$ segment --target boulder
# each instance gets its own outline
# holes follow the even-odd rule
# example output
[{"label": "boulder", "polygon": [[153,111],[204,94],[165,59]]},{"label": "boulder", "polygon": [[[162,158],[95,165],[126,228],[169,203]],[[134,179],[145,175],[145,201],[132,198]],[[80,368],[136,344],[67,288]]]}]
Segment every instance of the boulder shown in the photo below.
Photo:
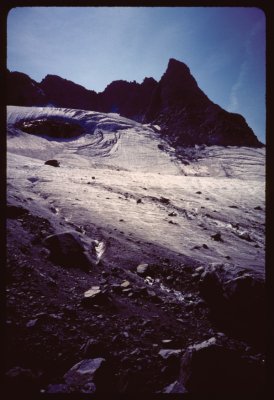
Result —
[{"label": "boulder", "polygon": [[181,360],[180,372],[178,382],[190,393],[216,394],[227,393],[262,393],[264,386],[264,369],[262,363],[250,356],[248,357],[243,349],[239,349],[228,340],[223,337],[213,337],[203,342],[195,344],[187,348]]},{"label": "boulder", "polygon": [[51,160],[47,160],[45,163],[45,165],[48,165],[56,167],[60,167],[60,162],[58,160],[52,159]]},{"label": "boulder", "polygon": [[120,284],[122,285],[120,285],[122,289],[129,288],[130,285],[131,287],[131,283],[127,280],[124,281]]},{"label": "boulder", "polygon": [[158,354],[164,359],[167,360],[171,358],[177,358],[182,354],[182,350],[180,349],[161,349]]},{"label": "boulder", "polygon": [[250,235],[247,231],[242,231],[244,232],[239,232],[238,235],[240,238],[249,242],[252,242],[253,241]]},{"label": "boulder", "polygon": [[87,307],[95,305],[106,306],[106,305],[110,306],[112,304],[111,300],[106,291],[107,290],[101,290],[99,286],[94,286],[90,288],[92,289],[87,290],[84,294],[84,296],[81,302],[82,304],[83,305]]},{"label": "boulder", "polygon": [[137,270],[136,271],[138,275],[143,275],[147,272],[148,272],[149,265],[147,264],[141,264],[137,266]]},{"label": "boulder", "polygon": [[76,267],[81,268],[87,270],[91,264],[91,260],[88,255],[81,241],[79,236],[74,232],[65,232],[63,233],[51,235],[45,238],[45,243],[46,247],[50,250],[50,257],[52,261],[64,267]]},{"label": "boulder", "polygon": [[200,294],[204,299],[210,308],[214,320],[232,333],[239,333],[248,339],[262,340],[265,330],[265,284],[263,278],[249,272],[248,273],[231,264],[226,263],[224,264],[212,264],[206,268],[205,272],[201,276],[199,287]]},{"label": "boulder", "polygon": [[89,383],[93,382],[95,375],[97,371],[106,360],[103,358],[97,358],[93,359],[85,359],[79,362],[72,367],[64,376],[65,383],[70,386],[79,387]]},{"label": "boulder", "polygon": [[215,234],[211,235],[211,238],[216,241],[222,242],[224,241],[221,236],[221,234],[222,233],[218,232]]}]

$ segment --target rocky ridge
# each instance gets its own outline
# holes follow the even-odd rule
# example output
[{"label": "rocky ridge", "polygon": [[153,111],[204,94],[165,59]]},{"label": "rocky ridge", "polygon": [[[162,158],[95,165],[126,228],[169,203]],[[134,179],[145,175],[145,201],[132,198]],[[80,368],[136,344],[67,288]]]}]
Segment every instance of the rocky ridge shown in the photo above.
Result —
[{"label": "rocky ridge", "polygon": [[7,102],[11,105],[31,106],[36,105],[46,105],[50,104],[56,107],[65,107],[104,112],[114,112],[137,121],[156,124],[160,127],[163,137],[167,138],[173,146],[183,146],[205,145],[242,146],[261,147],[262,145],[241,115],[227,112],[208,98],[198,86],[188,67],[184,63],[170,58],[166,71],[158,83],[152,78],[145,78],[142,84],[120,80],[110,83],[103,92],[97,93],[65,79],[54,75],[48,75],[39,83],[35,82],[26,75],[18,72],[7,71],[7,79],[8,93]]}]

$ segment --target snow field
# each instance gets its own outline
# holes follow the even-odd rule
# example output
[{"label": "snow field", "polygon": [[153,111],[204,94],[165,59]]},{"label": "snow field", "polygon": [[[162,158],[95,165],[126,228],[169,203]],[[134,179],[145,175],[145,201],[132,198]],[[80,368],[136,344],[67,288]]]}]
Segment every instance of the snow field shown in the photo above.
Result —
[{"label": "snow field", "polygon": [[[68,221],[78,225],[91,223],[135,241],[141,240],[159,245],[194,258],[202,263],[228,261],[264,274],[264,210],[265,206],[264,149],[209,147],[196,151],[197,160],[184,165],[175,156],[175,150],[168,146],[168,152],[157,147],[164,142],[151,128],[113,114],[104,114],[77,110],[31,107],[8,107],[8,190],[11,195],[19,195],[26,200],[26,205],[46,215],[61,229]],[[15,128],[15,124],[22,119],[34,119],[53,116],[75,121],[85,127],[85,134],[74,140],[56,140],[27,134]],[[51,157],[60,160],[60,169],[43,164]],[[224,241],[219,243],[210,237],[219,231]],[[243,239],[243,232],[248,232],[250,240]]]}]

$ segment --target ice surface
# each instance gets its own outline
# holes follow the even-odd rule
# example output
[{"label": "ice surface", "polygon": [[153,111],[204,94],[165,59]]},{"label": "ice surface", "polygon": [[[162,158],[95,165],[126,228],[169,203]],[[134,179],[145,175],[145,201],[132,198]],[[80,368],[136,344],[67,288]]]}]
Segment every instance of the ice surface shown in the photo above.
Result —
[{"label": "ice surface", "polygon": [[[178,158],[175,149],[165,143],[158,132],[148,125],[143,125],[115,114],[105,114],[96,112],[46,107],[24,107],[8,106],[8,124],[7,147],[8,151],[7,178],[9,197],[17,197],[26,202],[25,207],[51,220],[56,226],[71,222],[78,225],[91,223],[109,231],[115,231],[117,236],[122,235],[136,242],[140,240],[156,244],[204,263],[229,260],[237,265],[264,273],[265,213],[265,149],[241,147],[198,147],[192,150],[182,149],[183,158],[189,162],[182,163]],[[20,121],[47,117],[56,117],[75,122],[84,127],[84,134],[77,138],[63,140],[31,135],[20,131],[15,125]],[[60,161],[59,169],[43,163],[52,157]],[[223,242],[214,241],[211,236],[220,231]],[[59,212],[53,213],[52,206]],[[165,203],[162,198],[169,199]]]}]

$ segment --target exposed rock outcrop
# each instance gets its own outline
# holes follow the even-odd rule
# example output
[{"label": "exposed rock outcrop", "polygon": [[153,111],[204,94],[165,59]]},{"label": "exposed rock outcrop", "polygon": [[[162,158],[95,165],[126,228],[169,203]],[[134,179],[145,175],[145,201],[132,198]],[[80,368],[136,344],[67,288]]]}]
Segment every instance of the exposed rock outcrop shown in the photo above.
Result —
[{"label": "exposed rock outcrop", "polygon": [[77,108],[85,110],[94,110],[98,109],[97,93],[93,90],[89,90],[80,85],[74,83],[74,82],[67,80],[55,75],[48,75],[41,81],[40,86],[41,88],[50,100],[53,105],[60,107],[68,107]]},{"label": "exposed rock outcrop", "polygon": [[201,343],[197,343],[187,348],[181,360],[180,372],[178,381],[179,387],[184,387],[188,392],[193,393],[213,394],[222,393],[257,393],[261,392],[264,386],[264,367],[262,361],[252,356],[247,355],[245,349],[229,340],[223,336],[218,337],[213,337]]},{"label": "exposed rock outcrop", "polygon": [[25,74],[20,72],[11,72],[7,70],[6,74],[7,80],[7,104],[17,105],[22,106],[35,106],[33,105],[42,106],[46,105],[49,101],[47,96],[38,83]]},{"label": "exposed rock outcrop", "polygon": [[152,122],[161,126],[163,134],[170,139],[171,143],[175,145],[193,145],[197,144],[216,145],[231,145],[260,146],[260,143],[249,126],[241,115],[230,113],[224,110],[209,99],[198,86],[196,81],[191,74],[189,68],[183,63],[174,59],[170,59],[167,70],[162,77],[153,93],[150,104],[146,113],[145,118],[145,122]]},{"label": "exposed rock outcrop", "polygon": [[262,340],[265,334],[265,285],[262,279],[250,273],[247,273],[228,263],[224,264],[220,264],[212,263],[201,276],[200,287],[200,293],[210,307],[212,312],[213,318],[226,329],[228,329],[231,333],[235,333],[255,341]]},{"label": "exposed rock outcrop", "polygon": [[79,393],[92,394],[96,392],[96,386],[94,382],[96,374],[105,362],[105,358],[96,358],[94,359],[85,359],[74,365],[64,376],[65,383],[57,384],[50,384],[47,389],[46,393]]},{"label": "exposed rock outcrop", "polygon": [[91,263],[91,260],[80,239],[78,235],[74,232],[66,232],[57,234],[46,237],[45,242],[46,247],[50,250],[50,258],[56,263],[62,266],[67,267],[75,267],[86,270],[88,269]]},{"label": "exposed rock outcrop", "polygon": [[84,132],[83,128],[79,125],[75,123],[53,119],[49,119],[43,118],[44,119],[26,121],[20,122],[17,126],[19,129],[25,132],[36,135],[45,135],[56,138],[72,138],[80,136]]},{"label": "exposed rock outcrop", "polygon": [[145,78],[143,82],[140,84],[136,82],[129,82],[121,80],[115,81],[108,85],[102,93],[99,93],[99,110],[105,112],[115,112],[121,114],[121,115],[141,122],[148,106],[153,91],[157,85],[157,82],[152,78]]}]

